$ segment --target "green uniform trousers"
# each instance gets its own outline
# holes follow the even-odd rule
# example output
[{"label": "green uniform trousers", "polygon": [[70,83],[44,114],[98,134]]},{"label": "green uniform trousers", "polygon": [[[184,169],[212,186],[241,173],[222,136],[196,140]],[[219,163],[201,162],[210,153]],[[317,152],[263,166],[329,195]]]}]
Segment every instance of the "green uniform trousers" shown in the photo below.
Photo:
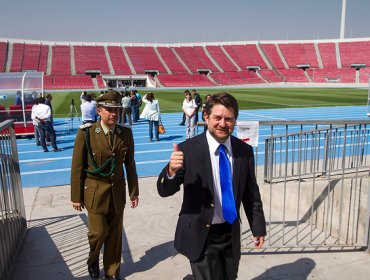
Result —
[{"label": "green uniform trousers", "polygon": [[88,226],[89,230],[88,234],[88,238],[90,246],[90,252],[87,263],[89,265],[99,260],[100,250],[104,244],[103,262],[104,270],[106,275],[111,276],[119,275],[120,269],[122,250],[122,238],[123,216],[123,210],[117,214],[112,203],[109,204],[113,206],[110,207],[107,215],[96,214],[89,212],[88,215]]}]

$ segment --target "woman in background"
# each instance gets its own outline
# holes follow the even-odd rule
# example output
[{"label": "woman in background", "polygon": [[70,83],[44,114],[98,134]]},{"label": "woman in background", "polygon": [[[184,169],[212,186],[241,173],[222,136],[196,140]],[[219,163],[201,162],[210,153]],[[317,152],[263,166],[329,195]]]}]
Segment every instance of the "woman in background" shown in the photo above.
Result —
[{"label": "woman in background", "polygon": [[186,140],[187,140],[195,136],[195,112],[197,107],[194,100],[191,95],[190,91],[187,90],[183,93],[185,93],[185,101],[184,99],[182,108],[186,116],[185,122],[186,130]]},{"label": "woman in background", "polygon": [[154,125],[155,134],[155,138],[158,143],[159,139],[159,132],[158,128],[159,128],[160,113],[160,109],[158,100],[155,100],[154,94],[152,92],[148,92],[142,99],[142,101],[146,104],[144,108],[140,117],[148,120],[149,122],[149,141],[152,142],[153,138],[153,127]]}]

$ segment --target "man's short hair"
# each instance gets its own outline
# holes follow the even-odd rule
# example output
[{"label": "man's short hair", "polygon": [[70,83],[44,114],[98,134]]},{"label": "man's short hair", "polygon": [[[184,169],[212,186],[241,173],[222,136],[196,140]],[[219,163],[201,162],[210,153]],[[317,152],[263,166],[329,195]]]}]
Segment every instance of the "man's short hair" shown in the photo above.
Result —
[{"label": "man's short hair", "polygon": [[92,100],[92,95],[90,94],[86,94],[85,99],[87,102],[91,102]]},{"label": "man's short hair", "polygon": [[239,118],[238,117],[239,109],[237,101],[234,96],[227,92],[221,92],[223,93],[219,93],[213,94],[207,102],[205,107],[205,111],[208,117],[211,113],[212,109],[215,105],[219,104],[224,106],[230,110],[233,110],[235,115],[235,119]]},{"label": "man's short hair", "polygon": [[39,103],[45,103],[45,98],[41,96],[40,98],[39,96]]}]

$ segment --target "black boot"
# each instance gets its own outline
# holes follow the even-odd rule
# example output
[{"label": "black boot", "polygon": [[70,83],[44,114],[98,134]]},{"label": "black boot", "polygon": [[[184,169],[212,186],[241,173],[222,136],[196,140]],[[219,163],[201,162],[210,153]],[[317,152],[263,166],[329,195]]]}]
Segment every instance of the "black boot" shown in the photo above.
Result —
[{"label": "black boot", "polygon": [[99,260],[97,260],[97,261],[93,263],[90,265],[88,265],[88,270],[89,274],[92,279],[98,279],[99,277],[100,272],[99,265]]}]

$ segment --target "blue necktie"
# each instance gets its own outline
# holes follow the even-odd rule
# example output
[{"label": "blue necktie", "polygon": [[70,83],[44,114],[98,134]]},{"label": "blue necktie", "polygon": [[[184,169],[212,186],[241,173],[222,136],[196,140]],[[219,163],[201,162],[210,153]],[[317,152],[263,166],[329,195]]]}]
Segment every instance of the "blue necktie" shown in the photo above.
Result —
[{"label": "blue necktie", "polygon": [[224,220],[230,224],[234,222],[237,216],[234,197],[233,191],[232,180],[232,175],[231,168],[229,160],[225,151],[225,147],[222,143],[219,147],[219,165],[220,179],[222,198],[222,209]]}]

